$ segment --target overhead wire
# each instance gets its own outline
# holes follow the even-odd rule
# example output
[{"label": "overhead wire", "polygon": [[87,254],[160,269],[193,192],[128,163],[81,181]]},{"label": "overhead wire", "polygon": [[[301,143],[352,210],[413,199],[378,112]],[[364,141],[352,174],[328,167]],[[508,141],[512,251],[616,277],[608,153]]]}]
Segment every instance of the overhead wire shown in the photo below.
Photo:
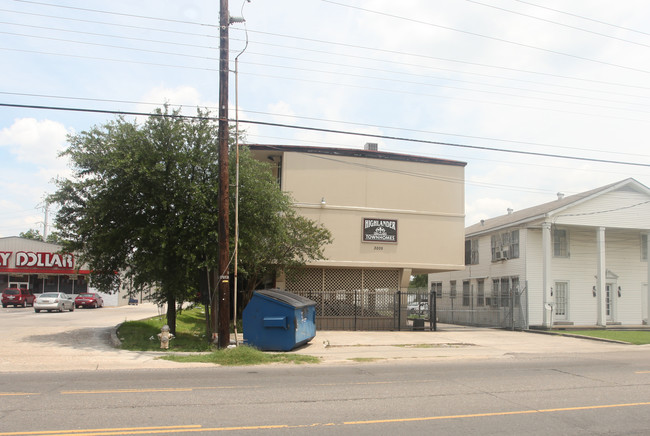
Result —
[{"label": "overhead wire", "polygon": [[[20,2],[25,3],[41,4],[46,5],[58,7],[60,5],[53,5],[41,2],[20,1]],[[148,17],[135,15],[131,14],[116,14],[119,15],[125,15],[133,17],[142,18],[151,18],[153,17]],[[181,21],[185,24],[202,25],[202,23],[191,22],[189,21],[179,20]],[[111,12],[104,11],[90,10],[94,12],[110,13]],[[89,10],[91,9],[83,8],[72,8],[75,9]],[[174,20],[162,19],[160,20],[167,21],[176,21],[178,20]],[[153,19],[158,19],[154,17]],[[477,91],[481,92],[480,90]]]},{"label": "overhead wire", "polygon": [[645,35],[650,35],[650,33],[641,31],[640,30],[622,26],[591,18],[561,10],[548,7],[549,6],[544,6],[527,1],[521,0],[513,0],[515,1],[542,9],[549,10],[558,13],[585,20],[601,24],[619,29],[637,33]]},{"label": "overhead wire", "polygon": [[[218,50],[218,46],[202,46],[195,43],[183,43],[176,41],[165,41],[146,38],[131,37],[127,36],[67,29],[48,26],[39,26],[2,21],[0,24],[24,27],[43,30],[54,31],[127,40],[196,48],[200,48],[212,50]],[[420,84],[434,86],[429,84],[394,79],[394,75],[399,75],[431,78],[431,75],[420,74],[362,66],[329,62],[318,60],[304,59],[274,54],[250,52],[250,54],[269,57],[287,59],[302,62],[307,62],[346,68],[354,68],[363,70],[383,72],[393,74],[391,80],[406,83]],[[570,95],[538,90],[477,82],[446,77],[437,77],[438,80],[450,81],[464,83],[529,92],[556,95],[568,96],[587,99],[612,102],[612,100],[602,99],[577,95]],[[628,97],[640,95],[622,94],[600,89],[583,89],[585,91],[624,95]],[[281,68],[295,68],[284,65],[277,65],[260,63],[244,62],[250,65],[269,66]],[[557,86],[572,89],[581,89],[561,85],[527,81],[529,83],[547,86]],[[38,38],[55,39],[52,37],[45,37],[37,35],[27,35],[7,32],[8,34]],[[150,51],[129,47],[108,45],[109,47],[133,50]],[[63,41],[84,44],[88,44],[88,41],[63,40]],[[469,89],[476,92],[490,92],[487,91]],[[501,76],[500,79],[507,80],[513,79]],[[171,54],[182,56],[186,54],[172,53]],[[339,72],[328,72],[333,74],[343,74]],[[218,58],[207,58],[215,61]],[[620,103],[624,102],[614,100],[613,102]],[[451,70],[458,73],[458,70]],[[322,70],[315,71],[327,72]]]},{"label": "overhead wire", "polygon": [[[239,119],[240,123],[269,126],[347,135],[367,137],[417,143],[455,147],[467,149],[506,153],[517,154],[531,156],[565,159],[589,162],[645,167],[650,168],[650,163],[632,162],[591,158],[580,156],[561,155],[555,154],[481,146],[403,137],[368,133],[364,133],[332,129],[276,123],[253,120],[245,120]],[[137,116],[164,116],[191,119],[207,119],[216,120],[216,117],[202,116],[194,116],[178,114],[169,115],[131,111],[124,111],[53,106],[28,105],[5,103],[0,103],[0,107],[8,107],[47,110],[81,112]],[[235,121],[231,119],[227,121]]]},{"label": "overhead wire", "polygon": [[457,29],[451,27],[428,22],[416,19],[401,16],[384,12],[338,2],[331,0],[321,0],[321,1],[339,6],[353,9],[410,22],[444,29],[491,40],[504,43],[563,56],[573,58],[584,61],[608,66],[627,70],[645,73],[650,73],[649,70],[617,64],[610,62],[594,59],[544,48],[496,37],[485,35],[470,31]]},{"label": "overhead wire", "polygon": [[[584,152],[588,152],[611,153],[611,150],[602,150],[591,148],[555,145],[536,142],[511,140],[500,138],[435,131],[385,125],[319,118],[295,115],[285,116],[287,117],[304,120],[341,124],[358,127],[367,127],[394,130],[414,133],[429,134],[484,140],[514,144],[521,144],[560,149],[572,150]],[[99,102],[120,103],[156,106],[161,106],[161,103],[129,100],[89,98],[27,93],[21,93],[4,91],[0,91],[0,95],[11,95],[85,101]],[[247,109],[246,112],[250,114],[267,115],[277,117],[286,117],[282,114]],[[650,154],[632,153],[616,151],[616,155],[626,155],[640,157],[650,157]],[[173,105],[181,109],[186,108],[195,108],[195,105],[177,105]],[[205,109],[214,110],[219,108],[206,106]]]},{"label": "overhead wire", "polygon": [[[326,41],[313,38],[300,37],[295,35],[286,35],[270,32],[257,31],[249,28],[248,32],[264,35],[332,45],[337,46],[380,52],[398,54],[448,62],[452,62],[470,65],[545,76],[603,84],[635,88],[648,88],[644,86],[626,83],[615,83],[584,78],[567,76],[535,71],[465,61],[453,59],[436,57],[390,50],[331,41]],[[0,11],[20,13],[54,18],[115,26],[132,28],[140,30],[148,30],[214,38],[218,38],[218,35],[201,34],[140,26],[136,26],[98,21],[30,13],[0,9]],[[293,49],[325,53],[335,55],[336,53],[291,46],[285,46],[259,41],[250,41],[254,43]],[[122,14],[137,18],[149,18],[161,21],[169,21],[174,22],[174,20],[156,17],[155,18],[131,14]],[[215,25],[184,20],[183,23],[209,27],[215,27]],[[366,60],[385,61],[380,59],[368,58],[346,54],[345,57],[353,57]],[[101,10],[83,8],[97,13],[114,14],[121,14]],[[29,3],[40,3],[55,7],[62,6],[36,2],[32,2],[21,0],[13,0]],[[462,72],[466,74],[482,75],[476,73],[468,72]],[[521,79],[510,78],[509,80],[521,81]],[[230,37],[230,41],[238,39]],[[235,32],[242,29],[234,28]],[[72,7],[66,7],[70,9],[77,9]]]},{"label": "overhead wire", "polygon": [[650,48],[650,44],[643,43],[605,34],[601,32],[598,32],[576,26],[570,25],[556,21],[523,13],[494,5],[492,5],[474,0],[467,0],[468,2],[498,10],[544,22],[571,29],[619,41],[646,47]]}]

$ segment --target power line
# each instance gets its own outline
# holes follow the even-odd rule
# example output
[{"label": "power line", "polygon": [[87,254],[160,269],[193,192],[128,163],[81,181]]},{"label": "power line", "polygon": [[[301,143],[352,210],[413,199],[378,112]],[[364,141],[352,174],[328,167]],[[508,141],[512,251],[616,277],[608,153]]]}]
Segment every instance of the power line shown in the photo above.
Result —
[{"label": "power line", "polygon": [[[468,149],[543,157],[602,163],[633,166],[650,167],[650,164],[590,158],[584,157],[535,152],[463,144],[385,135],[363,133],[332,129],[257,121],[240,119],[239,123],[261,125],[327,133],[331,133],[399,141],[454,147]],[[99,113],[118,115],[163,117],[218,121],[218,117],[202,116],[194,116],[175,114],[166,114],[94,109],[51,106],[27,105],[0,103],[0,106],[8,107],[34,109],[47,110]],[[229,122],[235,121],[229,118]]]},{"label": "power line", "polygon": [[[624,83],[615,83],[576,77],[566,76],[535,71],[504,67],[495,65],[468,62],[459,60],[420,55],[413,53],[406,53],[361,46],[350,44],[319,40],[311,38],[303,38],[291,35],[285,35],[274,33],[249,30],[250,32],[273,36],[348,47],[353,48],[400,54],[449,62],[453,62],[471,65],[546,76],[594,83],[642,89],[649,89],[643,86]],[[149,30],[213,38],[219,38],[214,35],[184,32],[140,26],[133,26],[93,20],[89,20],[15,11],[0,9],[0,11],[68,20],[84,22],[144,30]],[[341,54],[318,50],[275,44],[258,41],[252,41],[253,43],[292,49],[337,55]],[[405,64],[398,62],[394,62],[359,56],[347,56],[364,60],[370,60],[395,64]],[[149,18],[161,21],[177,21],[160,18],[155,18],[131,14],[124,14],[132,17],[141,18]],[[183,21],[183,23],[209,27],[214,25],[197,22]],[[534,83],[529,81],[518,79],[500,77],[506,80]],[[462,72],[468,74],[489,77],[495,76],[469,72]],[[92,9],[93,12],[109,14],[115,14],[111,12]],[[458,71],[441,68],[436,69],[445,71],[458,72]],[[105,35],[109,37],[121,38],[114,35]],[[598,92],[607,92],[602,90],[591,90]],[[47,4],[50,6],[59,7],[59,5]],[[562,86],[560,85],[552,84],[549,86]],[[412,63],[404,65],[414,66]],[[237,40],[235,37],[230,40]]]},{"label": "power line", "polygon": [[208,24],[183,20],[171,19],[123,13],[108,11],[86,8],[77,7],[53,4],[42,2],[27,0],[12,0],[21,3],[41,5],[44,6],[89,12],[106,14],[118,16],[165,22],[205,26],[218,29],[220,25],[214,24]]},{"label": "power line", "polygon": [[481,34],[478,33],[454,28],[396,15],[355,6],[340,3],[330,0],[321,0],[321,1],[339,6],[345,7],[371,13],[385,16],[414,23],[435,27],[462,33],[487,39],[536,50],[581,60],[593,63],[644,73],[650,73],[650,71],[638,68],[621,65],[599,60],[543,48],[504,39]]},{"label": "power line", "polygon": [[[0,24],[11,25],[43,30],[71,33],[127,40],[196,48],[216,50],[218,46],[201,46],[194,43],[185,43],[124,36],[102,33],[73,30],[54,27],[12,23],[4,21]],[[292,57],[266,53],[249,52],[248,54],[276,58],[288,59],[303,62],[307,62],[340,67],[382,72],[399,75],[431,78],[427,75],[374,68],[366,66],[360,66]],[[611,100],[575,95],[570,95],[553,92],[478,82],[474,82],[466,80],[442,77],[438,77],[439,80],[463,83],[529,92],[554,95],[559,95],[605,102],[626,103],[621,101]],[[590,92],[596,92],[633,97],[640,97],[636,95],[608,92],[601,89],[584,89],[554,84],[543,84],[539,82],[527,81],[495,76],[500,79],[512,81],[513,80],[540,85],[582,90]],[[64,40],[48,37],[10,33],[14,35],[41,38],[84,44],[93,44],[87,41]],[[128,47],[109,45],[104,45],[107,47],[158,53],[158,51],[140,49],[133,47]],[[284,65],[278,65],[248,62],[244,61],[244,64],[297,69]],[[420,84],[428,86],[444,86],[401,80],[396,80],[402,83]],[[463,90],[469,90],[475,92],[491,92],[466,88],[457,88]],[[329,72],[321,70],[314,70],[332,74],[344,74],[339,72]],[[180,53],[169,53],[180,56],[188,56]],[[391,64],[398,62],[382,61]],[[460,73],[457,69],[450,71]],[[354,76],[372,78],[367,76]],[[278,46],[286,48],[289,46]],[[217,58],[206,58],[211,60]],[[392,81],[397,81],[391,77]],[[418,67],[425,68],[423,65]]]},{"label": "power line", "polygon": [[[155,28],[139,25],[131,25],[107,22],[105,21],[92,20],[79,18],[65,17],[55,15],[21,11],[10,10],[6,9],[0,9],[1,12],[5,12],[38,17],[51,18],[68,21],[72,21],[93,24],[97,24],[116,27],[127,28],[137,30],[147,30],[181,35],[205,37],[210,38],[220,38],[216,35],[204,34],[166,29]],[[202,23],[195,23],[196,25],[200,25]]]},{"label": "power line", "polygon": [[162,54],[169,57],[170,55],[208,60],[217,60],[217,58],[204,56],[192,55],[185,53],[176,53],[164,51],[129,47],[85,41],[79,41],[61,38],[57,38],[49,36],[28,35],[12,32],[0,31],[0,34],[3,34],[43,39],[54,41],[71,43],[110,48],[115,48],[123,50],[136,51],[158,54]]},{"label": "power line", "polygon": [[[346,43],[341,43],[310,38],[298,37],[294,35],[284,35],[275,33],[256,31],[249,28],[249,32],[279,37],[340,46],[359,49],[399,54],[444,61],[505,70],[510,71],[521,72],[559,78],[619,86],[648,89],[646,87],[623,83],[615,83],[553,74],[535,71],[512,68],[486,64],[476,63],[444,58],[435,57],[382,49],[378,49],[374,47],[367,47]],[[138,26],[134,26],[91,20],[64,17],[14,11],[0,9],[1,11],[62,19],[138,29],[139,31],[143,29],[148,30],[214,38],[219,38],[215,35],[201,34]],[[64,7],[68,9],[80,9],[104,14],[121,15],[137,18],[148,19],[159,21],[180,22],[188,24],[206,27],[215,27],[215,25],[205,23],[182,20],[175,20],[156,17],[150,17],[132,14],[123,14],[93,9],[68,7],[38,2],[34,2],[23,0],[13,0],[25,3],[41,4],[56,7]],[[326,53],[334,55],[339,53],[326,52],[289,46],[276,45],[258,41],[250,41],[254,43],[294,49]],[[351,56],[362,59],[386,62],[382,60],[357,56]],[[471,73],[463,72],[466,74],[471,74],[482,75],[477,73]],[[520,81],[520,79],[507,79],[512,80]],[[229,38],[232,40],[238,40],[235,38]],[[233,30],[242,30],[234,28]]]},{"label": "power line", "polygon": [[[471,139],[476,139],[515,144],[524,144],[552,148],[573,150],[590,152],[611,153],[611,150],[601,150],[590,148],[585,148],[555,145],[543,143],[524,141],[511,140],[481,136],[452,133],[446,132],[425,130],[366,123],[319,118],[294,115],[289,117],[306,120],[341,124],[353,126],[368,127],[404,131],[415,133],[433,134],[447,136],[459,137]],[[159,106],[162,103],[147,102],[130,100],[108,99],[76,97],[41,94],[0,91],[0,95],[8,95],[59,99],[99,102],[120,103]],[[246,110],[247,113],[280,117],[286,116],[281,114],[261,111]],[[616,155],[625,155],[641,157],[650,157],[650,155],[635,153],[629,153],[617,151]],[[180,108],[195,107],[194,105],[184,105],[180,104],[175,106]],[[217,108],[207,106],[206,109],[213,110]]]},{"label": "power line", "polygon": [[[574,111],[563,109],[557,109],[541,107],[529,106],[521,104],[507,103],[500,101],[481,100],[473,98],[433,94],[425,94],[421,92],[382,88],[358,85],[345,84],[338,82],[329,82],[320,80],[301,78],[292,78],[274,75],[249,72],[242,71],[241,74],[270,78],[321,84],[343,86],[360,89],[391,93],[408,94],[463,101],[474,102],[510,107],[581,115],[587,116],[640,122],[647,123],[649,119],[644,119],[592,113]],[[110,58],[61,53],[42,52],[33,50],[29,50],[0,47],[0,50],[15,51],[60,56],[64,56],[115,62],[147,65],[154,66],[209,71],[218,71],[218,69],[206,67],[197,67],[185,65],[178,65]],[[645,113],[648,112],[639,110],[606,106],[606,109]],[[577,102],[561,102],[564,104],[572,104],[592,107],[596,106]],[[513,97],[527,99],[536,97],[516,96]],[[213,58],[196,56],[208,60],[214,60]],[[468,90],[475,92],[488,92],[490,91],[472,90]],[[180,56],[189,56],[191,55],[177,54]],[[137,49],[127,48],[131,50],[139,50]],[[547,98],[546,101],[552,101]]]},{"label": "power line", "polygon": [[521,3],[533,6],[539,8],[574,17],[581,19],[590,21],[594,22],[608,26],[620,29],[645,35],[650,35],[650,33],[645,32],[638,30],[613,24],[603,21],[598,20],[580,15],[567,12],[540,5],[526,1],[520,0],[513,0]]},{"label": "power line", "polygon": [[531,156],[557,158],[602,163],[626,165],[645,167],[650,167],[650,164],[599,159],[574,156],[552,154],[517,150],[502,149],[491,147],[470,145],[454,143],[435,141],[394,136],[355,132],[293,125],[240,119],[239,122],[244,123],[296,129],[302,130],[315,131],[373,138],[391,140],[437,145],[454,147],[477,150],[518,154]]},{"label": "power line", "polygon": [[582,28],[535,16],[492,5],[484,3],[474,0],[466,0],[475,4],[518,15],[537,20],[549,23],[579,31],[592,34],[611,39],[619,41],[642,46],[650,48],[650,44],[647,44],[616,37],[616,36],[609,35],[594,31]]},{"label": "power line", "polygon": [[[586,82],[602,85],[609,85],[632,88],[649,89],[644,85],[638,85],[623,83],[617,83],[585,78],[576,77],[517,68],[494,65],[426,55],[395,50],[384,49],[366,46],[362,46],[346,43],[327,41],[311,38],[300,37],[291,35],[285,35],[269,32],[257,31],[249,29],[249,33],[254,33],[292,39],[325,44],[341,47],[359,49],[385,54],[390,54],[420,58],[461,64],[502,70],[512,72],[536,75],[552,78],[556,78]],[[280,47],[303,51],[343,56],[347,58],[353,58],[383,62],[384,60],[354,55],[336,53],[320,50],[272,44],[254,40],[250,43]],[[487,75],[471,72],[461,72],[465,74],[485,76]],[[416,65],[398,62],[389,62],[403,65],[412,66],[419,66]],[[459,72],[455,70],[449,70],[442,68],[435,68],[446,71]],[[507,79],[509,80],[522,81],[521,79]]]},{"label": "power line", "polygon": [[[253,134],[246,131],[246,142],[251,144],[260,143],[259,141],[251,141],[249,137],[260,138],[276,141],[280,140],[282,144],[287,145],[295,144],[296,145],[301,145],[305,143],[329,147],[341,147],[341,144],[331,142],[303,139],[297,140],[293,138],[276,136],[272,136],[264,134]],[[503,160],[485,158],[474,156],[470,157],[450,154],[438,153],[434,154],[425,152],[418,151],[418,155],[426,157],[450,159],[451,160],[461,160],[476,161],[501,164]],[[560,167],[556,164],[550,165],[551,164],[532,163],[530,159],[525,160],[521,160],[510,162],[514,165],[542,168],[551,168],[555,170],[562,169],[570,170],[574,172],[594,173],[594,169],[587,169],[568,165]],[[504,189],[515,191],[521,191],[518,186],[504,185],[480,182],[472,182],[466,179],[466,184],[475,186],[486,187],[498,187]],[[598,174],[614,174],[625,178],[632,177],[642,177],[646,174],[634,174],[627,171],[612,171],[598,170]],[[384,146],[381,150],[396,153],[403,153],[403,150],[392,149]],[[541,190],[543,192],[552,193],[556,191]]]}]

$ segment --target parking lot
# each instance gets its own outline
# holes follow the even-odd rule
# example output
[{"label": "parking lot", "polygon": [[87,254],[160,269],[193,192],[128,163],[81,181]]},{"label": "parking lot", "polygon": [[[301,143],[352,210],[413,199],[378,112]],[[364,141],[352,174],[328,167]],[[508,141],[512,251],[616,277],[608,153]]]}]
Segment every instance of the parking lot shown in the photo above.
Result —
[{"label": "parking lot", "polygon": [[170,367],[174,363],[157,360],[155,353],[141,353],[119,350],[112,347],[109,340],[111,329],[120,323],[129,320],[138,320],[157,315],[161,313],[156,305],[146,303],[134,306],[107,307],[96,309],[77,309],[72,312],[45,312],[37,313],[30,307],[25,308],[19,307],[0,308],[0,329],[3,333],[3,351],[0,355],[0,372],[27,371],[71,370],[120,369],[129,368]]}]

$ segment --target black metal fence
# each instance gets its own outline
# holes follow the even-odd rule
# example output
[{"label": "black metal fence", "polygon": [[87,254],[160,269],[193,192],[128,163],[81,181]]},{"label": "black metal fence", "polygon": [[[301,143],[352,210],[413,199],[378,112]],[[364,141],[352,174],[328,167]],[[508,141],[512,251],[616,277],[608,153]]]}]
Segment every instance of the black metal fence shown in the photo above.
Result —
[{"label": "black metal fence", "polygon": [[402,291],[391,289],[358,289],[356,290],[319,291],[294,292],[316,302],[316,328],[320,330],[394,331],[399,330],[436,330],[435,314],[436,296],[425,289]]},{"label": "black metal fence", "polygon": [[485,295],[475,292],[471,288],[463,290],[462,294],[450,293],[438,293],[436,297],[436,314],[438,322],[443,323],[473,326],[507,328],[512,329],[528,329],[528,295],[527,288],[511,287],[513,288],[503,288],[499,295]]}]

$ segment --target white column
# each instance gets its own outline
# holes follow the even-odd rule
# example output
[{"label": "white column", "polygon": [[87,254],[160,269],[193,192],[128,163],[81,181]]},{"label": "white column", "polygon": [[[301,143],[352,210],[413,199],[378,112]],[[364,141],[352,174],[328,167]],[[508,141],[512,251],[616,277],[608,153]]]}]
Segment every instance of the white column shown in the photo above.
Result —
[{"label": "white column", "polygon": [[648,325],[650,325],[650,232],[646,232],[646,237],[647,241],[646,246],[646,258],[647,264],[646,262],[647,270],[647,284],[646,288],[648,295],[647,301],[648,317],[646,323]]},{"label": "white column", "polygon": [[597,278],[596,282],[597,304],[597,326],[605,327],[607,322],[606,315],[606,269],[605,246],[605,227],[599,227],[597,231]]},{"label": "white column", "polygon": [[550,295],[550,289],[552,285],[551,254],[552,247],[551,228],[551,223],[547,222],[542,223],[542,244],[543,258],[542,269],[543,267],[542,276],[543,296],[542,300],[543,320],[543,327],[548,328],[552,327],[552,322],[553,308],[551,303],[552,299]]}]

